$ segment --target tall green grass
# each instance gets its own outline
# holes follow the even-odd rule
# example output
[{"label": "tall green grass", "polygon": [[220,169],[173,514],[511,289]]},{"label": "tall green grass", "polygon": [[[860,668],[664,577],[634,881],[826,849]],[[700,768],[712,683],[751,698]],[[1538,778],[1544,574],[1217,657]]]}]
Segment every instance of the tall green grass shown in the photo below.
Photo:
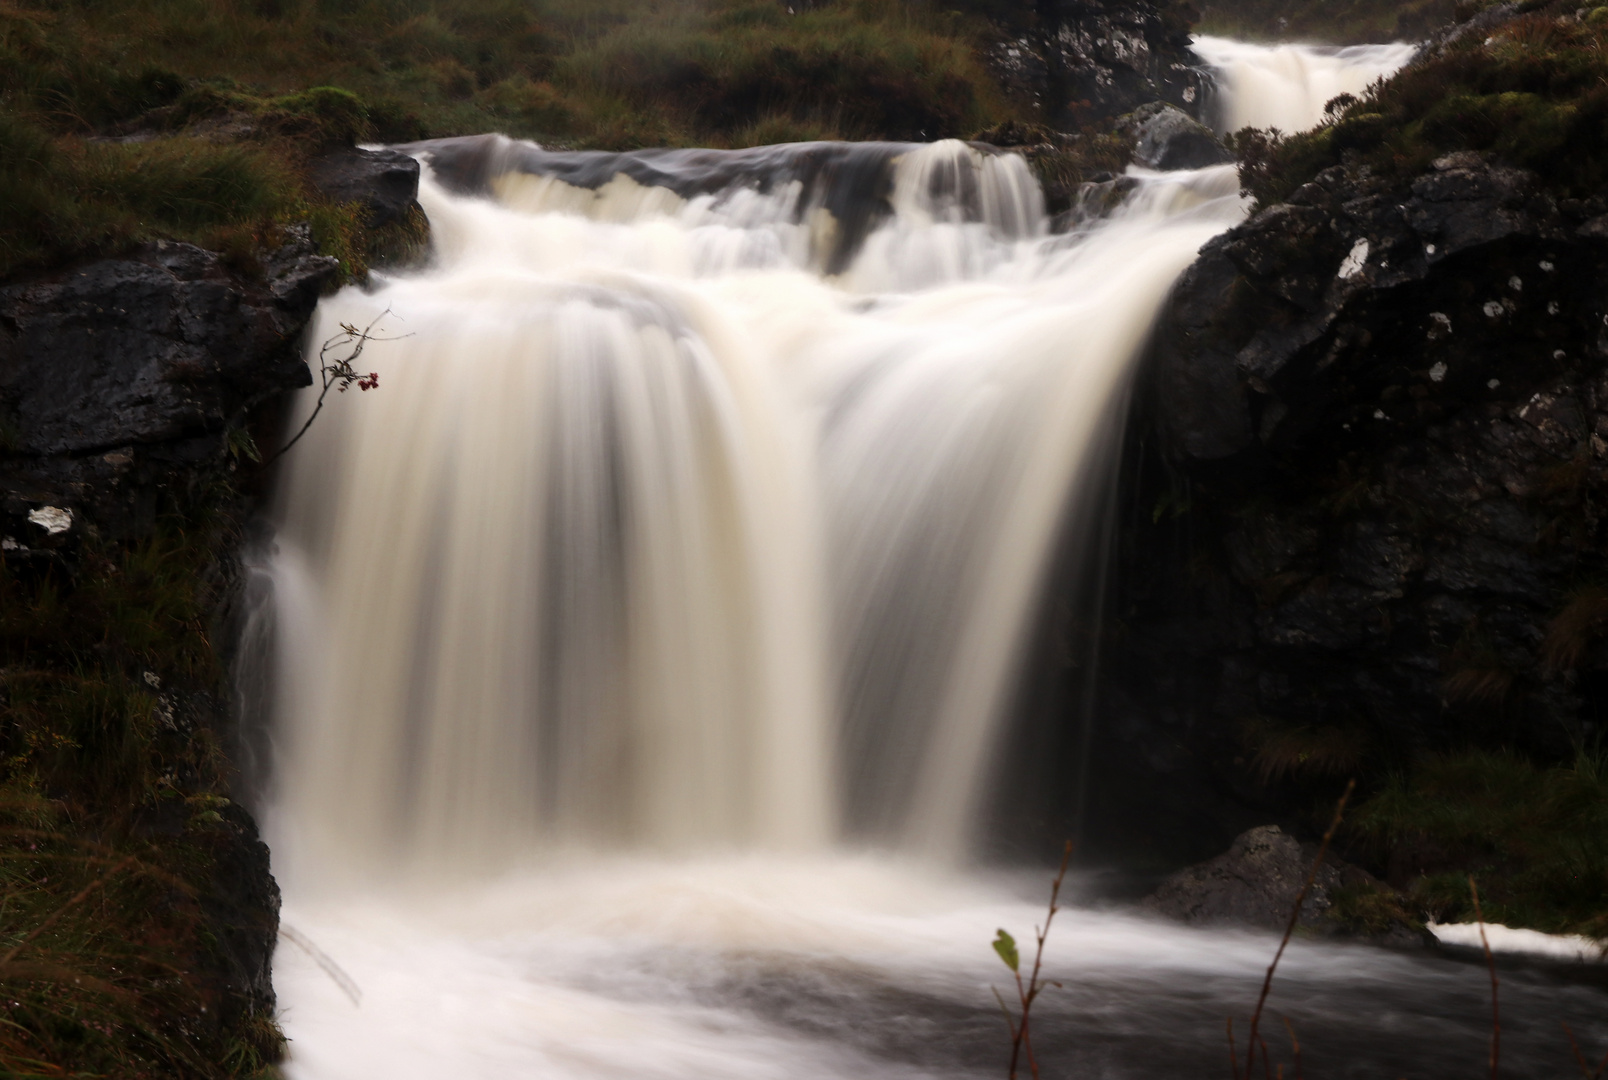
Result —
[{"label": "tall green grass", "polygon": [[1477,878],[1488,921],[1608,938],[1608,752],[1581,750],[1568,765],[1546,766],[1503,751],[1470,751],[1438,758],[1391,778],[1353,817],[1353,829],[1375,844],[1391,865],[1391,876],[1407,887],[1414,905],[1443,922],[1473,920],[1467,881],[1469,873]]}]

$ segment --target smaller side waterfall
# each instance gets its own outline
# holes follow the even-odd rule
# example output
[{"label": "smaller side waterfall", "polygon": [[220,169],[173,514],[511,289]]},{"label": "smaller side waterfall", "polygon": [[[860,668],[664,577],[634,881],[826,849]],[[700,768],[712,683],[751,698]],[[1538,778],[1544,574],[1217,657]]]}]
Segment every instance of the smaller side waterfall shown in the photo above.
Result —
[{"label": "smaller side waterfall", "polygon": [[1211,98],[1209,122],[1220,132],[1232,132],[1247,127],[1277,129],[1287,134],[1310,129],[1323,121],[1325,104],[1341,94],[1361,95],[1375,81],[1390,76],[1410,61],[1420,46],[1410,43],[1338,47],[1292,44],[1264,46],[1204,35],[1195,37],[1191,47],[1213,70],[1219,89]]}]

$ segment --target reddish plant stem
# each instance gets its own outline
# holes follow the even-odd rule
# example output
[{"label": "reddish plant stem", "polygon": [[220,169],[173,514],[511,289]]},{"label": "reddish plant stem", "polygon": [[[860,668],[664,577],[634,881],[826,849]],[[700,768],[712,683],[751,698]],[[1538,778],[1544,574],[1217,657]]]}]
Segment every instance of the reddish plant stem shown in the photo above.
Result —
[{"label": "reddish plant stem", "polygon": [[1468,880],[1471,892],[1471,898],[1479,928],[1482,945],[1489,973],[1492,989],[1492,1031],[1490,1057],[1490,1070],[1491,1080],[1498,1080],[1501,1030],[1498,994],[1499,982],[1493,954],[1489,944],[1475,880],[1473,875],[1469,875]]},{"label": "reddish plant stem", "polygon": [[1560,1023],[1571,1045],[1571,1050],[1585,1080],[1600,1080],[1608,1069],[1608,1053],[1604,1056],[1603,1060],[1593,1071],[1583,1055],[1574,1033],[1567,1023]]},{"label": "reddish plant stem", "polygon": [[1285,1026],[1292,1042],[1295,1073],[1295,1080],[1304,1080],[1300,1044],[1292,1023],[1287,1017],[1280,1016],[1281,1020]]},{"label": "reddish plant stem", "polygon": [[1033,967],[1028,981],[1025,985],[1018,970],[1015,974],[1021,1011],[1021,1020],[1019,1024],[1013,1021],[1007,1008],[1006,1019],[1012,1034],[1012,1051],[1009,1070],[1009,1080],[1016,1080],[1021,1054],[1025,1050],[1031,1075],[1035,1080],[1039,1080],[1039,1067],[1031,1045],[1030,1026],[1030,1011],[1035,1000],[1046,985],[1056,985],[1040,979],[1043,953],[1050,926],[1058,909],[1058,896],[1068,869],[1074,846],[1072,840],[1064,843],[1062,859],[1054,881],[1046,920],[1042,928],[1035,927],[1036,949]]},{"label": "reddish plant stem", "polygon": [[1277,967],[1298,923],[1305,899],[1326,856],[1329,845],[1340,824],[1346,804],[1355,788],[1355,779],[1349,781],[1338,803],[1328,828],[1324,834],[1316,856],[1296,897],[1283,937],[1266,974],[1252,1019],[1248,1040],[1245,1078],[1252,1076],[1252,1066],[1258,1039],[1259,1024]]}]

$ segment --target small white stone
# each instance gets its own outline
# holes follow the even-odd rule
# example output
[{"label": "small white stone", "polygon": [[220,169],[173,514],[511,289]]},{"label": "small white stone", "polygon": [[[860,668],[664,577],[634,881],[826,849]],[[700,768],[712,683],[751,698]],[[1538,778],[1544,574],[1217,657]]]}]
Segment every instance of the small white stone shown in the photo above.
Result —
[{"label": "small white stone", "polygon": [[1489,389],[1497,389],[1500,385],[1500,380],[1494,378],[1488,381],[1487,385]]},{"label": "small white stone", "polygon": [[70,510],[50,506],[46,506],[29,512],[28,517],[29,521],[44,528],[48,534],[52,535],[62,533],[70,529],[72,522],[72,514]]},{"label": "small white stone", "polygon": [[1447,365],[1443,362],[1438,362],[1430,368],[1428,374],[1431,381],[1437,383],[1443,381],[1447,372]]},{"label": "small white stone", "polygon": [[1364,238],[1356,241],[1350,252],[1340,266],[1337,276],[1342,279],[1350,279],[1361,273],[1366,263],[1370,250],[1370,246],[1368,240]]},{"label": "small white stone", "polygon": [[1343,430],[1350,431],[1352,426],[1348,423],[1344,423],[1342,426]]},{"label": "small white stone", "polygon": [[1560,309],[1558,302],[1554,300],[1555,301],[1549,301],[1547,307],[1547,313],[1554,316],[1558,314]]},{"label": "small white stone", "polygon": [[1373,419],[1385,419],[1385,413],[1381,410],[1376,409],[1373,414]]},{"label": "small white stone", "polygon": [[1441,312],[1431,312],[1430,317],[1436,325],[1431,328],[1430,334],[1432,338],[1441,336],[1444,332],[1448,336],[1452,331],[1452,324],[1449,316]]},{"label": "small white stone", "polygon": [[1543,260],[1538,263],[1539,267],[1542,271],[1550,273],[1555,270],[1555,266],[1550,260]]},{"label": "small white stone", "polygon": [[1503,314],[1504,308],[1501,302],[1493,300],[1485,303],[1482,310],[1488,318],[1498,318]]},{"label": "small white stone", "polygon": [[1560,361],[1566,359],[1566,354],[1564,350],[1559,349],[1554,351],[1552,359]]},{"label": "small white stone", "polygon": [[160,678],[156,673],[149,671],[143,672],[143,678],[146,683],[153,688],[159,689],[161,684]]},{"label": "small white stone", "polygon": [[1523,285],[1522,280],[1516,275],[1508,278],[1508,287],[1515,291],[1522,291]]},{"label": "small white stone", "polygon": [[0,540],[0,550],[11,551],[20,549],[21,545],[13,537],[7,536]]},{"label": "small white stone", "polygon": [[1425,251],[1427,255],[1432,255],[1436,254],[1437,248],[1435,244],[1427,244],[1425,247]]}]

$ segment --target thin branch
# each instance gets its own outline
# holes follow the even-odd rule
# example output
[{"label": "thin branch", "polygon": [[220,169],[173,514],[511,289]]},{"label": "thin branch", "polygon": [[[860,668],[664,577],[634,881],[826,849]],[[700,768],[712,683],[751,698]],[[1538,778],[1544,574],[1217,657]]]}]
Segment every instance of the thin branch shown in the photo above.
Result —
[{"label": "thin branch", "polygon": [[21,950],[37,938],[60,919],[65,913],[85,900],[95,891],[101,887],[112,877],[127,867],[138,861],[134,856],[129,856],[101,876],[88,884],[2,956],[0,956],[0,970],[11,963]]},{"label": "thin branch", "polygon": [[[364,391],[378,387],[378,374],[373,372],[365,374],[359,372],[353,367],[370,341],[393,341],[412,336],[408,334],[391,337],[378,337],[371,332],[392,310],[388,308],[361,330],[352,324],[341,323],[341,332],[327,339],[320,348],[319,361],[322,388],[312,412],[296,434],[263,462],[264,467],[281,457],[305,435],[321,411],[331,389],[336,388],[343,393],[355,382]],[[345,357],[330,360],[330,353],[334,350],[349,345],[353,347]]]},{"label": "thin branch", "polygon": [[1491,1080],[1498,1080],[1501,1030],[1498,994],[1499,982],[1493,955],[1488,940],[1474,876],[1470,874],[1468,878],[1472,901],[1479,928],[1482,945],[1490,977],[1492,989],[1492,1031],[1490,1057]]},{"label": "thin branch", "polygon": [[1295,899],[1283,937],[1266,974],[1252,1019],[1248,1041],[1245,1077],[1250,1078],[1258,1035],[1259,1023],[1277,967],[1298,923],[1304,902],[1325,859],[1329,845],[1341,822],[1345,807],[1355,787],[1355,779],[1349,781],[1338,803],[1328,828],[1323,836],[1317,854]]},{"label": "thin branch", "polygon": [[1040,977],[1044,949],[1050,926],[1058,910],[1058,897],[1066,875],[1073,850],[1073,842],[1069,838],[1063,846],[1063,856],[1053,884],[1049,907],[1045,923],[1042,929],[1035,927],[1036,941],[1035,958],[1027,993],[1024,998],[1021,1030],[1031,1074],[1035,1080],[1039,1079],[1039,1068],[1032,1048],[1029,1024],[1029,1010],[1043,988]]},{"label": "thin branch", "polygon": [[1567,1023],[1560,1023],[1569,1040],[1574,1057],[1585,1080],[1600,1080],[1608,1068],[1608,1053],[1604,1056],[1603,1061],[1593,1070],[1589,1065],[1580,1049],[1574,1033]]},{"label": "thin branch", "polygon": [[1287,1017],[1280,1016],[1291,1038],[1293,1049],[1295,1076],[1294,1080],[1304,1080],[1300,1043],[1292,1023]]}]

